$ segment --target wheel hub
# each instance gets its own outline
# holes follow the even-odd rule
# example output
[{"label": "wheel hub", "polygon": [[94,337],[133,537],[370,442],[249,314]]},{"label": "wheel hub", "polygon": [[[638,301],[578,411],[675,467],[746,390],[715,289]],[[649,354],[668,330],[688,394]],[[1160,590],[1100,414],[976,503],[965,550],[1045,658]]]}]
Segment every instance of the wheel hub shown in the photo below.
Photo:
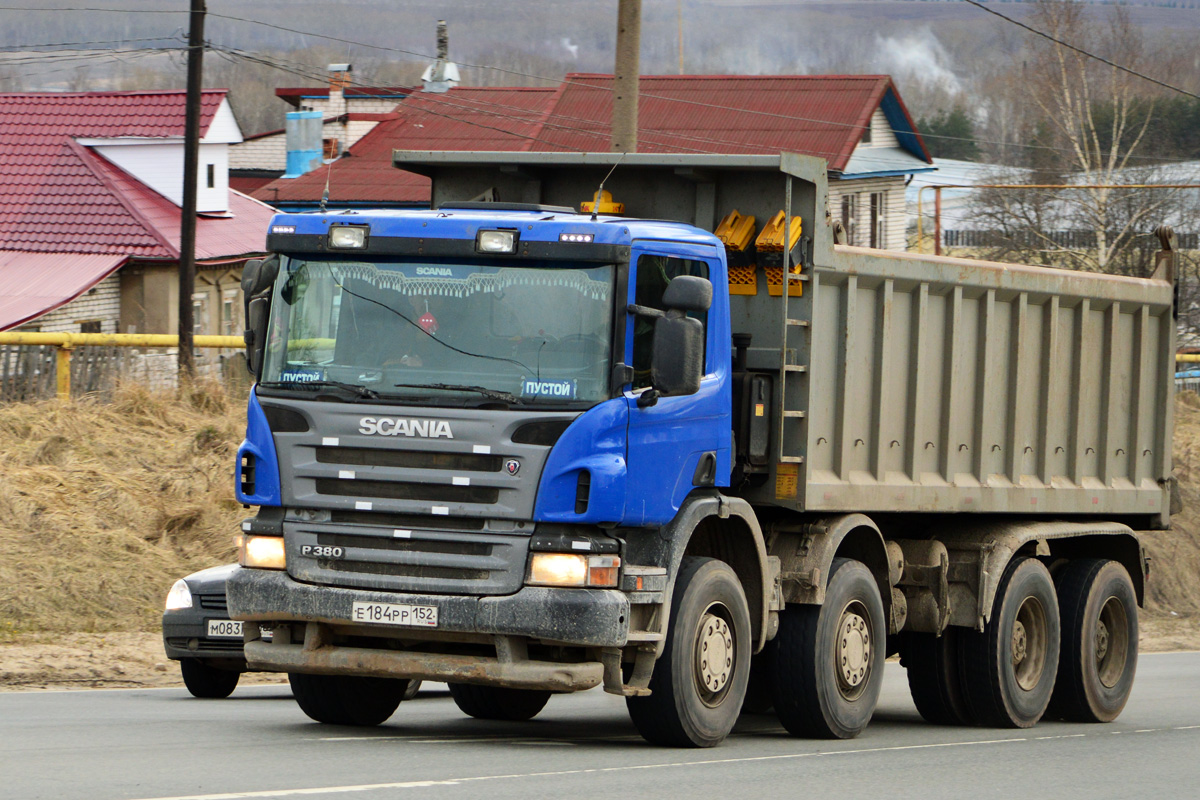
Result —
[{"label": "wheel hub", "polygon": [[1014,623],[1012,634],[1012,662],[1014,666],[1018,666],[1024,661],[1027,654],[1028,642],[1027,634],[1024,624],[1019,620]]},{"label": "wheel hub", "polygon": [[705,689],[712,694],[720,693],[729,682],[733,667],[734,645],[731,629],[725,620],[708,612],[702,619],[697,639],[696,658],[697,675]]},{"label": "wheel hub", "polygon": [[1095,656],[1097,663],[1102,662],[1109,650],[1109,632],[1105,623],[1102,619],[1098,621],[1095,642]]},{"label": "wheel hub", "polygon": [[852,611],[846,611],[840,620],[836,655],[839,678],[844,687],[853,690],[863,684],[869,670],[871,644],[869,630],[866,620],[860,615]]}]

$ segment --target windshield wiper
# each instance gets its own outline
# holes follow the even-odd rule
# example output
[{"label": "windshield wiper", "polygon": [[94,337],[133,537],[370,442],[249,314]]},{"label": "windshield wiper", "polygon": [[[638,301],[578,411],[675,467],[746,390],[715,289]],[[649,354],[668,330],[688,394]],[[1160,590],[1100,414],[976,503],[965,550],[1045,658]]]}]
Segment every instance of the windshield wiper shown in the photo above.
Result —
[{"label": "windshield wiper", "polygon": [[316,380],[314,381],[280,381],[260,382],[259,386],[266,388],[280,388],[295,389],[311,387],[332,387],[348,391],[363,399],[380,399],[380,394],[374,390],[361,385],[337,381],[325,380]]},{"label": "windshield wiper", "polygon": [[480,386],[434,383],[432,384],[395,384],[395,388],[436,389],[454,391],[468,391],[477,393],[487,398],[515,404],[524,403],[522,399],[510,393]]}]

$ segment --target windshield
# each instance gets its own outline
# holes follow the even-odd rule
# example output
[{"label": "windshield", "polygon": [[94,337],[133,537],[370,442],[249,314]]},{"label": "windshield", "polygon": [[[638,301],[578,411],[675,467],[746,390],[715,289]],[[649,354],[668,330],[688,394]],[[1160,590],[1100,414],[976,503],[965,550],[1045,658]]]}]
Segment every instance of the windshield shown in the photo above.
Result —
[{"label": "windshield", "polygon": [[551,262],[527,263],[387,260],[357,261],[284,258],[272,303],[270,332],[261,385],[302,390],[301,384],[340,388],[348,398],[373,396],[441,400],[504,401],[552,405],[594,403],[608,397],[614,267]]}]

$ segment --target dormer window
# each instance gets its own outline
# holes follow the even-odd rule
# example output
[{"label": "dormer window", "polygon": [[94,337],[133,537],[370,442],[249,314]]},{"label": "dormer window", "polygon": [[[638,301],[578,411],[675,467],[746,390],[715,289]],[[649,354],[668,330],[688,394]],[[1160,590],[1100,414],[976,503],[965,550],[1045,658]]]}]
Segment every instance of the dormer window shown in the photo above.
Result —
[{"label": "dormer window", "polygon": [[870,144],[872,140],[872,127],[870,123],[868,123],[863,132],[860,142],[863,144]]}]

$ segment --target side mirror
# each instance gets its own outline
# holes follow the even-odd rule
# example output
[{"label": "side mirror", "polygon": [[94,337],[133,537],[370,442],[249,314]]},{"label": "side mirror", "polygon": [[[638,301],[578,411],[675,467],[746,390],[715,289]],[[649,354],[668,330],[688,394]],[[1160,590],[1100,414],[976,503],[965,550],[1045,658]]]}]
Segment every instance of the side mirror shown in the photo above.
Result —
[{"label": "side mirror", "polygon": [[269,307],[269,290],[273,286],[279,270],[279,257],[273,256],[268,258],[248,261],[243,270],[241,285],[244,303],[246,327],[244,334],[244,341],[246,345],[246,361],[249,371],[257,378],[261,371]]},{"label": "side mirror", "polygon": [[665,290],[662,299],[663,306],[669,309],[677,309],[684,312],[694,312],[699,313],[708,311],[711,306],[713,293],[711,281],[701,277],[686,275],[680,275],[672,279]]},{"label": "side mirror", "polygon": [[246,344],[246,361],[248,369],[256,378],[260,378],[265,347],[269,314],[269,298],[261,296],[252,299],[247,305],[247,329],[244,336]]},{"label": "side mirror", "polygon": [[664,317],[656,321],[653,338],[651,362],[651,382],[653,389],[642,394],[656,393],[647,400],[660,396],[682,396],[695,394],[699,391],[704,365],[704,327],[700,320],[684,316],[678,311],[672,310]]}]

